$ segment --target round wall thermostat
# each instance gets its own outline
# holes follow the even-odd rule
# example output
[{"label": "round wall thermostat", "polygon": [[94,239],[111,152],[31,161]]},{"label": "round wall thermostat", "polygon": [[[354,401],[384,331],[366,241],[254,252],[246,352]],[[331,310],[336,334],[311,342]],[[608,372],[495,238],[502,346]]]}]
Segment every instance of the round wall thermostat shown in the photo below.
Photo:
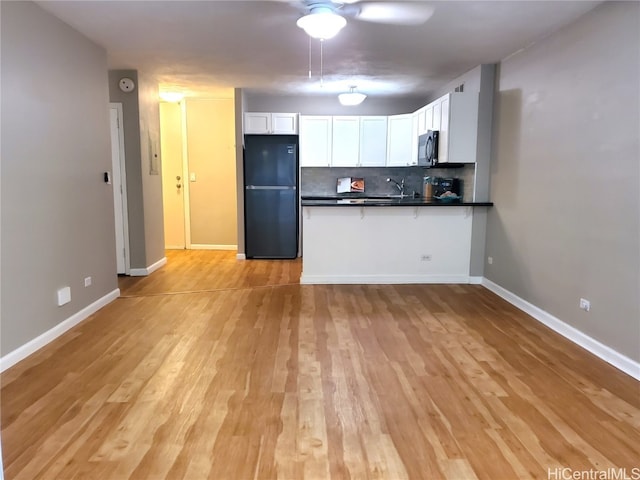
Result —
[{"label": "round wall thermostat", "polygon": [[130,92],[134,90],[135,88],[135,84],[133,80],[125,77],[126,78],[121,78],[119,82],[119,88],[124,92]]}]

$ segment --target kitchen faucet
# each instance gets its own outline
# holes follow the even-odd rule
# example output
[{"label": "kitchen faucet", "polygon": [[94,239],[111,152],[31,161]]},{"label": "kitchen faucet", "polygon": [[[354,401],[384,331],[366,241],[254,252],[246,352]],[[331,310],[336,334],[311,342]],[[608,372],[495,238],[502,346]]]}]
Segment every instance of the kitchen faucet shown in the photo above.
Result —
[{"label": "kitchen faucet", "polygon": [[386,181],[388,182],[392,182],[398,189],[400,193],[400,197],[402,198],[405,196],[404,193],[405,180],[404,176],[399,184],[396,180],[395,180],[391,178],[387,178]]}]

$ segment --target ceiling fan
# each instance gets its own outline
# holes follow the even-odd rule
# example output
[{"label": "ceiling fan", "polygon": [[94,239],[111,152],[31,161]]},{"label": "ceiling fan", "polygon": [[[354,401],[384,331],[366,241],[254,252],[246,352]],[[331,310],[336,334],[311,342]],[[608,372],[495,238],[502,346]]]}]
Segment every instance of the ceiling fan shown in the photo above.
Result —
[{"label": "ceiling fan", "polygon": [[362,21],[398,25],[419,25],[424,23],[432,16],[434,9],[428,2],[417,0],[407,1],[339,0],[301,0],[292,4],[301,7],[306,14],[298,20],[297,25],[302,28],[312,37],[324,40],[334,36],[347,24],[346,17]]}]

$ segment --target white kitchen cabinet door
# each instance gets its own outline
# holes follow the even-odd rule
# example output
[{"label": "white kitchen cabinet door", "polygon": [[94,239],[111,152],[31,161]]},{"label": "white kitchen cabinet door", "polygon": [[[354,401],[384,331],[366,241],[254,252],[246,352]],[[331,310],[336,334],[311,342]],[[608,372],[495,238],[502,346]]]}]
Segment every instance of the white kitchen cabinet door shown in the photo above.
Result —
[{"label": "white kitchen cabinet door", "polygon": [[412,119],[412,139],[411,154],[411,158],[418,158],[418,150],[419,136],[421,135],[420,128],[420,119],[421,117],[424,124],[424,110],[422,109],[417,112],[414,112]]},{"label": "white kitchen cabinet door", "polygon": [[387,145],[387,116],[364,116],[360,118],[359,147],[359,166],[368,167],[383,167],[386,165]]},{"label": "white kitchen cabinet door", "polygon": [[271,134],[288,134],[293,135],[298,134],[298,114],[294,113],[271,113]]},{"label": "white kitchen cabinet door", "polygon": [[405,166],[417,164],[417,158],[412,157],[414,140],[413,119],[413,114],[405,114],[401,115],[388,116],[387,156],[387,166]]},{"label": "white kitchen cabinet door", "polygon": [[246,112],[244,115],[244,134],[267,134],[271,133],[271,113],[255,112]]},{"label": "white kitchen cabinet door", "polygon": [[441,101],[437,101],[432,103],[430,107],[430,120],[428,130],[440,131],[441,126],[441,122],[442,108]]},{"label": "white kitchen cabinet door", "polygon": [[289,134],[294,135],[298,133],[297,122],[298,114],[294,113],[281,113],[259,112],[246,112],[244,115],[244,134]]},{"label": "white kitchen cabinet door", "polygon": [[434,105],[430,104],[415,112],[418,116],[418,124],[417,131],[418,135],[422,135],[428,131],[433,129],[433,119]]},{"label": "white kitchen cabinet door", "polygon": [[353,167],[358,166],[359,156],[360,117],[356,116],[334,116],[332,123],[332,147],[331,166],[338,167]]},{"label": "white kitchen cabinet door", "polygon": [[427,128],[425,124],[426,120],[426,115],[425,115],[427,107],[428,106],[425,106],[415,112],[414,113],[415,119],[417,119],[417,134],[419,135],[426,132]]},{"label": "white kitchen cabinet door", "polygon": [[438,143],[438,154],[437,163],[449,163],[448,150],[449,152],[449,95],[446,95],[438,101],[441,110]]},{"label": "white kitchen cabinet door", "polygon": [[475,163],[476,159],[478,123],[478,108],[479,94],[475,92],[457,92],[446,95],[440,99],[441,108],[438,150],[438,163]]},{"label": "white kitchen cabinet door", "polygon": [[299,118],[299,163],[301,167],[326,167],[331,166],[332,136],[332,116],[305,116],[301,115]]}]

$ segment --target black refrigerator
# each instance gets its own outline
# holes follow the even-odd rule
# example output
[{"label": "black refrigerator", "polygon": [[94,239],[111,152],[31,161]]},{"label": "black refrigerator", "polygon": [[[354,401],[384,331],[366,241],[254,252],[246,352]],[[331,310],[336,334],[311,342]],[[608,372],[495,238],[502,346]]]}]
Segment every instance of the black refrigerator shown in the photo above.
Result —
[{"label": "black refrigerator", "polygon": [[245,253],[247,258],[289,259],[297,257],[298,249],[298,137],[293,135],[244,135],[244,195],[245,217]]}]

